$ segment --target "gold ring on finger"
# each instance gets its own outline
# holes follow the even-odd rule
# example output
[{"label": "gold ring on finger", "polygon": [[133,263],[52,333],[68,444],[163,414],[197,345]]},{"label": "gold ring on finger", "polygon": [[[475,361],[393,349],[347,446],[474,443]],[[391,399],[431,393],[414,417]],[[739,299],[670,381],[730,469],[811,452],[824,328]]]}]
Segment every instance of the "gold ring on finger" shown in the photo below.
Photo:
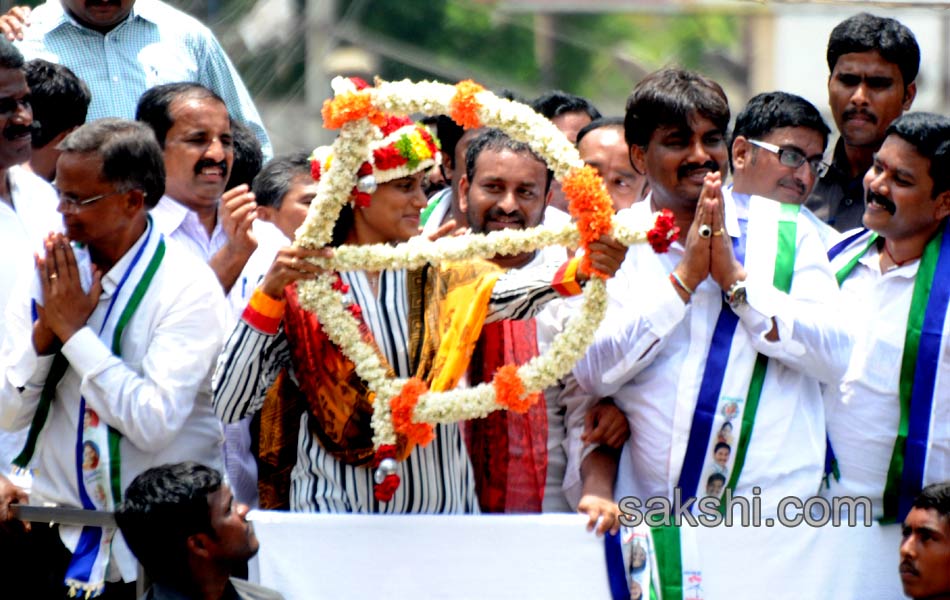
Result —
[{"label": "gold ring on finger", "polygon": [[58,278],[58,274],[57,273],[53,273],[49,275],[49,279],[52,280],[54,280]]},{"label": "gold ring on finger", "polygon": [[724,230],[725,229],[721,228],[720,229],[712,234],[712,236],[717,237],[721,236],[724,234]]}]

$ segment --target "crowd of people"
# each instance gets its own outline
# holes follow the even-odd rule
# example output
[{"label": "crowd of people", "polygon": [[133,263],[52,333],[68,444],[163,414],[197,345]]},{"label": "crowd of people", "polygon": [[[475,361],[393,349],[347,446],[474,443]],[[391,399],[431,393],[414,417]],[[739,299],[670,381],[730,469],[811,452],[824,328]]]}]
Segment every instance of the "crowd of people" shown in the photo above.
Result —
[{"label": "crowd of people", "polygon": [[[589,246],[585,259],[608,279],[608,314],[587,354],[559,384],[544,391],[526,412],[501,411],[462,423],[438,425],[429,445],[398,441],[392,468],[402,482],[391,497],[380,497],[373,441],[373,396],[352,362],[322,331],[319,315],[304,309],[296,286],[325,272],[310,259],[331,257],[335,247],[569,224],[565,195],[546,164],[529,146],[493,128],[464,129],[443,114],[426,125],[392,114],[376,121],[357,200],[343,207],[328,248],[293,245],[331,159],[331,147],[274,157],[262,122],[235,69],[206,27],[157,0],[121,0],[115,3],[49,0],[33,11],[17,6],[0,21],[0,228],[8,249],[0,263],[0,461],[10,478],[0,476],[0,568],[12,597],[61,598],[68,592],[131,599],[140,562],[154,583],[147,598],[272,598],[280,595],[238,579],[259,545],[245,517],[248,508],[335,513],[584,513],[591,531],[616,534],[621,525],[620,499],[759,497],[763,516],[778,516],[783,498],[869,498],[869,518],[901,533],[899,570],[905,593],[917,599],[950,596],[950,399],[947,390],[950,288],[950,117],[911,111],[921,55],[913,34],[896,20],[861,13],[838,24],[827,45],[829,103],[838,137],[830,163],[824,162],[831,130],[816,107],[797,95],[775,90],[755,95],[734,118],[722,86],[700,73],[667,67],[636,82],[623,116],[604,116],[584,98],[552,90],[529,104],[574,143],[582,160],[600,172],[619,221],[641,222],[660,209],[670,211],[681,236],[664,255],[603,236]],[[531,252],[397,270],[340,272],[337,281],[391,377],[419,377],[435,392],[490,381],[500,366],[527,362],[549,346],[575,311],[589,275],[571,248],[551,247]],[[13,519],[11,506],[27,502],[115,513],[119,529],[84,526],[30,527]],[[895,570],[897,547],[854,547],[872,567]],[[644,556],[628,575],[632,598],[656,583],[639,579]]]}]

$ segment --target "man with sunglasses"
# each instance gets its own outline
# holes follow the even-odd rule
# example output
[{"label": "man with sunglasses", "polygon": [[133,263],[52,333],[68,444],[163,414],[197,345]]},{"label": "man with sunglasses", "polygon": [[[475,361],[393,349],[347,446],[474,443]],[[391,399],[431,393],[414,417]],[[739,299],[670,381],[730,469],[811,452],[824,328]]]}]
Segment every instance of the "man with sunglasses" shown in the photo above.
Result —
[{"label": "man with sunglasses", "polygon": [[[111,512],[134,477],[151,466],[191,459],[220,468],[222,427],[211,409],[210,372],[224,338],[224,297],[208,266],[162,235],[148,214],[166,189],[162,152],[151,130],[144,124],[117,119],[100,119],[75,130],[60,145],[56,182],[66,235],[51,232],[45,239],[32,283],[15,290],[8,315],[6,339],[0,352],[0,427],[11,429],[29,427],[29,438],[14,462],[22,467],[35,469],[31,502]],[[32,598],[64,597],[64,584],[82,595],[100,590],[106,579],[133,582],[137,564],[119,535],[109,529],[35,526],[30,535],[37,555],[29,558],[41,574],[28,582]],[[134,598],[134,586],[105,584],[107,596]],[[99,454],[96,461],[82,461],[89,446]]]},{"label": "man with sunglasses", "polygon": [[874,153],[880,148],[889,125],[905,111],[910,109],[917,92],[915,80],[919,69],[920,49],[912,32],[904,25],[894,19],[862,13],[840,22],[831,33],[827,49],[827,61],[830,72],[828,83],[829,104],[840,138],[835,146],[833,160],[827,173],[820,178],[806,204],[818,217],[840,232],[862,226],[864,207],[863,176],[872,165]]},{"label": "man with sunglasses", "polygon": [[[733,183],[730,189],[733,195],[750,196],[761,196],[787,204],[803,205],[818,178],[827,173],[828,165],[822,160],[830,130],[815,106],[803,98],[784,92],[766,92],[753,97],[737,117],[731,143],[732,153]],[[825,242],[834,231],[807,209],[801,212],[813,222]]]}]

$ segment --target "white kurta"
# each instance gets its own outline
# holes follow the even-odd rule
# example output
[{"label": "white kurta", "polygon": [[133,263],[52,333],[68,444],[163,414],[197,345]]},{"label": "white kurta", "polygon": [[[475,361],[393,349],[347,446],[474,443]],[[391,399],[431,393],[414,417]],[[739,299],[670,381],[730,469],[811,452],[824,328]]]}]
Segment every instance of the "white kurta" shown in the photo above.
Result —
[{"label": "white kurta", "polygon": [[[15,290],[29,288],[30,278],[34,272],[34,253],[43,253],[43,240],[48,232],[62,230],[62,217],[57,211],[58,198],[49,183],[22,167],[14,166],[7,171],[12,206],[0,200],[0,238],[3,242],[4,249],[0,262],[0,340],[6,334],[5,309]],[[6,475],[7,468],[23,447],[26,440],[26,430],[14,432],[0,432],[0,469]],[[22,484],[29,485],[28,478]]]},{"label": "white kurta", "polygon": [[[827,407],[828,432],[838,463],[841,479],[830,483],[831,488],[822,492],[830,496],[862,496],[871,498],[875,519],[883,515],[883,495],[900,419],[899,382],[908,318],[919,260],[882,274],[880,268],[880,253],[873,245],[860,260],[842,286],[843,300],[854,323],[855,345],[839,388],[829,388]],[[930,427],[929,445],[924,472],[924,485],[950,479],[950,391],[946,386],[950,372],[950,319],[946,319],[944,327]]]},{"label": "white kurta", "polygon": [[[712,335],[722,301],[722,292],[710,276],[700,284],[688,305],[684,305],[667,277],[684,255],[684,247],[676,242],[667,254],[657,254],[646,244],[632,246],[618,276],[607,284],[612,302],[594,345],[574,371],[581,386],[596,397],[611,396],[628,417],[632,433],[621,459],[616,491],[618,499],[625,496],[672,498],[679,480]],[[725,225],[728,235],[739,236],[739,220],[751,212],[746,252],[748,304],[740,310],[736,332],[758,351],[770,357],[752,438],[735,494],[751,498],[754,485],[761,488],[762,515],[775,514],[778,501],[786,496],[808,497],[816,493],[821,480],[825,445],[825,428],[819,381],[832,381],[837,371],[814,348],[835,352],[847,346],[847,334],[836,325],[834,312],[838,291],[818,235],[806,217],[798,218],[795,268],[790,295],[774,289],[771,278],[775,257],[774,236],[762,236],[763,226],[774,230],[777,223],[758,220],[772,200],[739,196],[737,201],[727,192]],[[652,210],[649,199],[620,213],[641,219]],[[779,328],[780,342],[766,341],[773,319]]]}]

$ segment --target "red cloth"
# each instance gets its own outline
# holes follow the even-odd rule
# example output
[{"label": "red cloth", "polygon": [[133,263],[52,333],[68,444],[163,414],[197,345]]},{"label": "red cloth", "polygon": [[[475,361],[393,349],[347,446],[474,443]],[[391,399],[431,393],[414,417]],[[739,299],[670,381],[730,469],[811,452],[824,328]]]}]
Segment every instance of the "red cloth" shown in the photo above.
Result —
[{"label": "red cloth", "polygon": [[[543,393],[524,415],[500,409],[484,418],[467,421],[464,428],[466,442],[473,466],[480,506],[483,512],[505,513],[540,513],[546,479],[547,457],[547,416]],[[486,324],[473,354],[469,374],[472,385],[490,380],[497,369],[506,364],[522,365],[538,354],[535,321],[531,320],[508,320]]]}]

